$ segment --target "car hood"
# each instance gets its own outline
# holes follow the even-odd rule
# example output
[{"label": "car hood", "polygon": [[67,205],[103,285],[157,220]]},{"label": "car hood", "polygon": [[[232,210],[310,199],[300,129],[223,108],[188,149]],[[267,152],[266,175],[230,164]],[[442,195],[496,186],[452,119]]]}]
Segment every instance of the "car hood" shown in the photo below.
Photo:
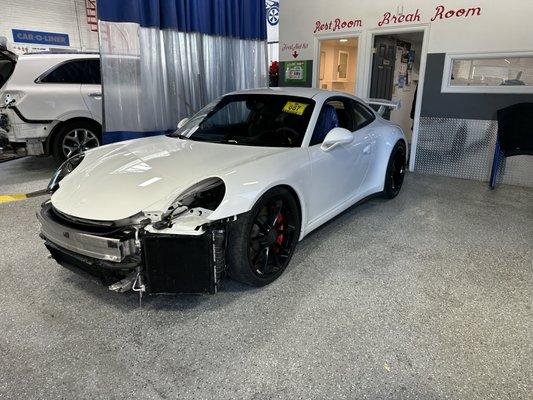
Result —
[{"label": "car hood", "polygon": [[238,169],[269,156],[291,150],[283,148],[271,148],[208,143],[162,136],[117,143],[89,151],[80,165],[60,182],[59,188],[52,196],[51,200],[54,207],[64,214],[84,219],[103,221],[114,221],[130,217],[140,212],[165,211],[178,195],[197,182],[210,177],[218,177],[225,181],[225,176],[233,174]]}]

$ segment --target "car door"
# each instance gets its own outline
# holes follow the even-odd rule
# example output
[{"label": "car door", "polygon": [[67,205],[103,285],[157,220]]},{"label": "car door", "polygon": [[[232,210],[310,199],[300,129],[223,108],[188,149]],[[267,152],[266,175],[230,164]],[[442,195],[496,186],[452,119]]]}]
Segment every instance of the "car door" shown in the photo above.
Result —
[{"label": "car door", "polygon": [[[321,218],[326,216],[354,198],[363,184],[371,161],[374,136],[370,126],[371,120],[364,122],[355,112],[358,103],[347,97],[337,96],[328,99],[322,106],[308,149],[311,167],[312,184],[310,190],[309,219],[311,224]],[[327,151],[322,150],[321,145],[328,132],[335,127],[341,127],[350,130],[354,136],[354,140],[349,144],[337,146]]]},{"label": "car door", "polygon": [[358,161],[358,181],[350,197],[359,199],[365,195],[369,185],[368,179],[369,171],[373,164],[376,158],[376,142],[378,134],[373,123],[376,117],[374,113],[369,107],[354,99],[350,99],[354,121],[354,141],[357,145],[359,154]]},{"label": "car door", "polygon": [[[44,120],[61,120],[70,118],[76,116],[91,117],[84,102],[80,95],[81,82],[84,70],[83,65],[83,60],[74,59],[72,60],[65,60],[51,67],[35,80],[33,84],[28,86],[28,94],[16,103],[19,110],[27,119]],[[56,62],[53,58],[51,61]]]},{"label": "car door", "polygon": [[102,90],[101,83],[100,62],[99,58],[85,60],[85,70],[84,79],[81,85],[81,95],[90,113],[92,114],[93,118],[101,124],[102,122]]}]

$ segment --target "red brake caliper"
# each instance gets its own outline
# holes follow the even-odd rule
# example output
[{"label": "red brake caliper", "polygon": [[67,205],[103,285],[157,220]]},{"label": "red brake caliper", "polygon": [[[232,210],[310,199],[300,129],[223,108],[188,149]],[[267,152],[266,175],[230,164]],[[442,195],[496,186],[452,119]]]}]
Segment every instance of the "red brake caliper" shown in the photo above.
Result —
[{"label": "red brake caliper", "polygon": [[[276,242],[281,246],[283,242],[284,234],[283,235],[284,225],[284,217],[282,213],[281,212],[278,216],[276,223],[276,228],[278,232],[278,234],[276,238]],[[278,250],[276,247],[276,251]]]}]

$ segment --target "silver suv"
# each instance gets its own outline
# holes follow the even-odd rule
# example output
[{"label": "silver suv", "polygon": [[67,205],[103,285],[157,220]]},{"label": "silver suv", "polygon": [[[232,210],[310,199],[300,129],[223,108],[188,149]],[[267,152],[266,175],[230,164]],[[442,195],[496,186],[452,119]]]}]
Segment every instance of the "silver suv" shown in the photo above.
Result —
[{"label": "silver suv", "polygon": [[102,142],[102,99],[99,55],[95,53],[39,53],[17,56],[6,50],[0,50],[0,131],[14,147],[25,147],[29,155],[52,154],[57,161],[61,161],[81,150],[99,146]]}]

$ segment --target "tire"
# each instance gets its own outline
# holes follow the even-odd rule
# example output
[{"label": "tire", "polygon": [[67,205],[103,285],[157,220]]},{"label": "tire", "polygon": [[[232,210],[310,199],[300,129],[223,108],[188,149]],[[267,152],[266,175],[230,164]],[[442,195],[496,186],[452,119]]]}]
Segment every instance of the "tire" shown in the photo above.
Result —
[{"label": "tire", "polygon": [[384,198],[391,199],[398,195],[402,187],[405,175],[406,161],[406,147],[403,141],[398,141],[394,147],[391,153],[387,167],[383,195]]},{"label": "tire", "polygon": [[268,191],[259,199],[250,212],[240,215],[230,228],[227,251],[227,260],[230,277],[242,283],[257,287],[266,285],[277,279],[284,271],[291,259],[300,234],[301,221],[299,208],[295,199],[291,193],[284,188],[278,187]]},{"label": "tire", "polygon": [[[54,137],[52,144],[52,155],[56,162],[61,163],[71,156],[77,153],[77,152],[100,146],[101,144],[102,131],[100,125],[95,122],[87,121],[71,121],[65,123],[59,128]],[[69,155],[66,148],[68,145],[73,151]]]}]

